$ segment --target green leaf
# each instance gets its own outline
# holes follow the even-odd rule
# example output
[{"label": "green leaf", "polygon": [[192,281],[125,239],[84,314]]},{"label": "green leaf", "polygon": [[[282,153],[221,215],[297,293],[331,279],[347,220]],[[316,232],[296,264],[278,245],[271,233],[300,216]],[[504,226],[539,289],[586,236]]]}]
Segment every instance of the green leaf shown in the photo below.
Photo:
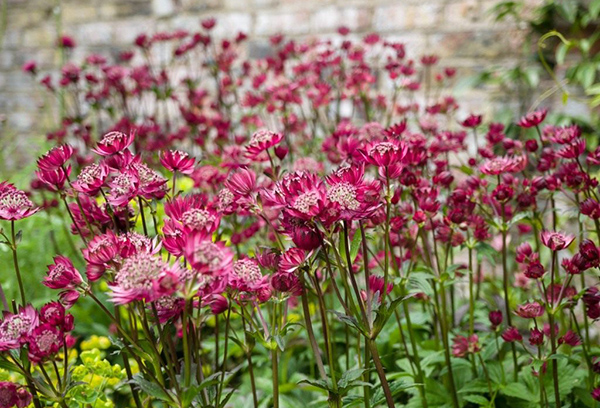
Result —
[{"label": "green leaf", "polygon": [[171,398],[160,386],[145,379],[144,379],[142,375],[138,373],[133,376],[131,382],[139,386],[140,389],[147,395],[156,399],[171,403],[173,402]]},{"label": "green leaf", "polygon": [[350,259],[354,262],[358,254],[362,240],[362,235],[358,229],[355,233],[351,243],[350,258]]},{"label": "green leaf", "polygon": [[502,394],[507,396],[525,400],[528,401],[536,401],[536,397],[532,393],[526,386],[521,383],[514,382],[508,384],[501,390]]},{"label": "green leaf", "polygon": [[474,394],[470,394],[472,395],[466,395],[462,398],[468,402],[469,402],[477,404],[481,406],[488,406],[489,404],[489,400],[483,396]]},{"label": "green leaf", "polygon": [[359,368],[355,368],[357,369],[352,369],[344,372],[338,382],[338,386],[340,389],[344,389],[348,387],[353,381],[357,380],[362,376],[365,371],[365,369]]},{"label": "green leaf", "polygon": [[588,11],[591,19],[593,20],[597,19],[600,14],[600,0],[592,0],[590,4],[589,3]]}]

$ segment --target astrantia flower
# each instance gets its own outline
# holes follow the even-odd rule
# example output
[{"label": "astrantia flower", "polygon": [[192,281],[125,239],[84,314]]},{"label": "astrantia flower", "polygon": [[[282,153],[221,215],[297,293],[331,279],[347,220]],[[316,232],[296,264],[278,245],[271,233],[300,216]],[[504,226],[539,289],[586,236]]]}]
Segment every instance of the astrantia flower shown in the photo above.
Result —
[{"label": "astrantia flower", "polygon": [[553,251],[559,251],[567,247],[572,243],[575,238],[573,235],[559,232],[547,231],[542,231],[540,236],[542,243]]},{"label": "astrantia flower", "polygon": [[522,340],[522,336],[519,332],[517,328],[510,326],[512,327],[509,327],[502,333],[501,337],[507,342],[523,341]]},{"label": "astrantia flower", "polygon": [[464,357],[468,354],[478,353],[481,349],[478,343],[478,335],[474,334],[468,338],[460,335],[456,336],[453,341],[452,352],[454,357]]},{"label": "astrantia flower", "polygon": [[130,232],[118,236],[117,239],[119,251],[119,255],[123,258],[128,258],[140,252],[155,253],[160,249],[160,244],[152,241],[149,237],[135,232]]},{"label": "astrantia flower", "polygon": [[78,192],[87,194],[93,196],[99,192],[105,181],[109,173],[109,169],[105,162],[95,163],[83,168],[77,178],[72,184],[73,188]]},{"label": "astrantia flower", "polygon": [[263,129],[262,129],[255,132],[252,136],[246,148],[246,157],[247,157],[253,160],[257,158],[260,154],[270,148],[279,144],[283,138],[282,134]]},{"label": "astrantia flower", "polygon": [[490,320],[492,330],[495,330],[501,323],[502,325],[503,317],[502,312],[498,310],[494,310],[496,311],[490,311],[488,316],[489,322]]},{"label": "astrantia flower", "polygon": [[57,168],[48,170],[40,170],[36,171],[36,175],[40,181],[44,183],[51,191],[60,191],[64,189],[65,183],[70,175],[71,171],[71,166],[67,166],[66,168],[62,167]]},{"label": "astrantia flower", "polygon": [[528,128],[538,126],[542,122],[543,122],[547,114],[548,110],[546,109],[542,109],[532,112],[531,112],[524,116],[518,121],[517,125],[524,128]]},{"label": "astrantia flower", "polygon": [[54,264],[48,266],[47,275],[42,283],[46,286],[52,289],[76,289],[83,281],[81,276],[69,258],[59,255],[54,258]]},{"label": "astrantia flower", "polygon": [[545,310],[543,306],[535,301],[531,303],[527,303],[523,305],[519,305],[515,313],[519,316],[523,318],[527,318],[531,319],[539,317],[543,315]]},{"label": "astrantia flower", "polygon": [[83,249],[82,251],[84,259],[88,262],[86,269],[86,275],[90,281],[96,281],[101,277],[109,266],[108,264],[115,259],[119,252],[119,247],[117,238],[112,231],[108,231],[107,233],[96,236],[89,242],[87,248]]},{"label": "astrantia flower", "polygon": [[2,381],[4,382],[0,382],[0,408],[12,408],[16,405],[18,401],[17,390],[17,385],[11,382],[6,382]]},{"label": "astrantia flower", "polygon": [[540,330],[536,328],[533,328],[532,330],[531,328],[529,342],[532,345],[538,346],[543,344],[544,338],[544,333]]},{"label": "astrantia flower", "polygon": [[42,307],[40,311],[40,321],[43,323],[47,323],[57,327],[66,332],[72,331],[73,327],[73,316],[66,313],[65,307],[59,302],[49,302]]},{"label": "astrantia flower", "polygon": [[[376,295],[380,302],[383,296],[383,290],[385,283],[384,277],[374,275],[370,275],[368,280],[367,289],[372,295]],[[387,286],[386,295],[390,293],[393,289],[393,283],[389,282]],[[367,301],[367,293],[361,293],[363,300]]]},{"label": "astrantia flower", "polygon": [[479,126],[482,122],[482,115],[478,115],[472,114],[460,123],[462,124],[461,125],[468,128],[475,128]]},{"label": "astrantia flower", "polygon": [[136,300],[143,300],[152,301],[158,297],[152,291],[154,280],[158,279],[162,272],[170,269],[169,265],[159,257],[145,252],[141,252],[125,260],[116,274],[113,283],[109,284],[111,291],[110,295],[111,301],[117,304],[126,304]]},{"label": "astrantia flower", "polygon": [[160,163],[168,170],[172,172],[179,172],[183,174],[191,174],[194,169],[195,159],[191,157],[186,153],[178,150],[169,150],[164,152],[160,156]]},{"label": "astrantia flower", "polygon": [[363,180],[364,174],[364,165],[342,167],[326,178],[330,186],[327,193],[329,201],[339,212],[339,218],[345,220],[367,218],[381,206],[380,195],[381,183],[377,182],[368,183]]},{"label": "astrantia flower", "polygon": [[527,158],[524,156],[509,157],[503,156],[505,157],[497,157],[490,159],[486,160],[479,168],[482,173],[488,175],[497,175],[505,173],[514,173],[522,171],[525,167],[527,163]]},{"label": "astrantia flower", "polygon": [[275,272],[271,277],[271,286],[276,290],[285,293],[291,293],[295,295],[300,295],[303,289],[300,282],[298,278],[294,273],[282,272]]},{"label": "astrantia flower", "polygon": [[39,211],[39,208],[35,207],[31,201],[23,191],[17,189],[11,184],[4,182],[0,182],[0,219],[12,221],[18,220],[29,217]]},{"label": "astrantia flower", "polygon": [[233,265],[233,266],[229,281],[230,285],[234,288],[241,291],[251,291],[259,288],[264,282],[263,276],[260,270],[260,268],[256,260],[249,258],[237,260]]},{"label": "astrantia flower", "polygon": [[30,305],[20,308],[19,313],[15,314],[5,312],[4,318],[0,325],[0,351],[18,348],[22,344],[25,342],[27,337],[38,324],[39,322],[39,318],[36,310]]},{"label": "astrantia flower", "polygon": [[581,213],[593,219],[600,219],[600,204],[596,200],[592,198],[588,198],[581,203],[580,208]]},{"label": "astrantia flower", "polygon": [[301,171],[287,174],[276,184],[273,192],[265,192],[272,201],[277,205],[284,208],[291,216],[306,220],[310,220],[319,215],[327,208],[327,193],[326,188],[322,180],[316,174]]},{"label": "astrantia flower", "polygon": [[233,252],[222,242],[213,243],[210,239],[208,239],[202,234],[195,233],[190,235],[187,239],[185,250],[185,257],[190,264],[198,273],[213,276],[227,274],[230,272],[233,264]]},{"label": "astrantia flower", "polygon": [[37,165],[40,170],[49,171],[54,170],[63,166],[69,160],[73,153],[73,149],[70,145],[66,144],[55,147],[46,153],[37,160]]},{"label": "astrantia flower", "polygon": [[140,181],[138,173],[131,169],[126,169],[115,176],[108,184],[110,188],[108,200],[111,205],[118,207],[125,207],[132,200],[137,197],[138,193],[139,193]]},{"label": "astrantia flower", "polygon": [[297,270],[306,260],[311,254],[301,249],[297,248],[290,248],[282,255],[279,264],[279,270],[283,272],[291,273]]},{"label": "astrantia flower", "polygon": [[390,139],[386,138],[382,141],[369,142],[364,149],[360,149],[360,152],[367,163],[380,167],[386,167],[394,165],[400,165],[407,152],[407,146],[396,139]]},{"label": "astrantia flower", "polygon": [[91,150],[102,156],[109,156],[119,152],[123,151],[129,147],[133,142],[135,134],[132,131],[129,135],[116,131],[106,133],[103,137],[97,144],[96,148]]},{"label": "astrantia flower", "polygon": [[155,171],[149,168],[146,164],[142,163],[138,155],[131,164],[131,168],[137,173],[137,177],[139,181],[139,194],[148,200],[157,199],[161,199],[166,195],[167,187],[167,179],[163,177]]},{"label": "astrantia flower", "polygon": [[565,334],[558,339],[558,344],[566,344],[572,347],[574,347],[581,344],[582,342],[580,337],[575,333],[572,330],[568,330]]},{"label": "astrantia flower", "polygon": [[38,363],[47,358],[57,353],[62,349],[64,341],[64,334],[56,327],[48,323],[45,323],[35,328],[28,337],[29,353],[29,358],[33,361]]}]

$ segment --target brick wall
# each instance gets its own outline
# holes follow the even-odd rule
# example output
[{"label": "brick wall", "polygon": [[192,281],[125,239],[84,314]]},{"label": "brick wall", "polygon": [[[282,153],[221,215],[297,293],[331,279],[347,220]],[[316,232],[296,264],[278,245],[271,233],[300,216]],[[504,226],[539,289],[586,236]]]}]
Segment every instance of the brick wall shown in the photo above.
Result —
[{"label": "brick wall", "polygon": [[[216,34],[230,34],[241,30],[249,34],[248,52],[257,56],[270,35],[280,32],[296,37],[323,35],[335,36],[337,27],[345,25],[358,35],[374,31],[405,43],[409,53],[416,57],[423,54],[438,53],[444,60],[444,64],[457,67],[459,76],[469,75],[493,64],[510,65],[518,58],[523,31],[511,22],[494,23],[490,10],[498,0],[140,0],[6,0],[8,17],[0,52],[0,112],[6,121],[2,129],[14,136],[26,136],[42,130],[49,115],[43,115],[44,107],[42,93],[28,76],[20,72],[21,64],[30,59],[37,60],[42,70],[52,69],[59,59],[54,46],[57,35],[57,23],[59,19],[64,33],[74,37],[79,45],[72,56],[78,60],[92,52],[111,53],[116,55],[118,51],[129,47],[139,32],[179,28],[197,30],[199,19],[211,16],[218,19]],[[481,110],[488,95],[480,90],[471,90],[461,98],[468,106],[476,106]],[[60,4],[61,18],[56,17],[57,4]],[[540,0],[529,0],[533,5]]]}]

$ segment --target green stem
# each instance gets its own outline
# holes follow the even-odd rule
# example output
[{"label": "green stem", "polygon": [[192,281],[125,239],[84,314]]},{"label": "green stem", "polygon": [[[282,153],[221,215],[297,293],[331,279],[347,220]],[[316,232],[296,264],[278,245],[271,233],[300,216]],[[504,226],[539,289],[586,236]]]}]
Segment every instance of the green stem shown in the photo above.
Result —
[{"label": "green stem", "polygon": [[11,219],[11,235],[12,239],[11,246],[14,266],[18,282],[22,304],[24,307],[27,304],[24,290],[24,287],[18,262],[17,247],[16,237],[15,230],[15,221]]}]

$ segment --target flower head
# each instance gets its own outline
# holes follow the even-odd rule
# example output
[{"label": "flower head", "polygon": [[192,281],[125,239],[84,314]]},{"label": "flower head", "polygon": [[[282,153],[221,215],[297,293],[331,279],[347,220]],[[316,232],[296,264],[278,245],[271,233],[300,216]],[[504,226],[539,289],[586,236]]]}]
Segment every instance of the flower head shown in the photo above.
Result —
[{"label": "flower head", "polygon": [[538,126],[542,122],[543,122],[547,114],[548,110],[546,109],[542,109],[532,112],[531,112],[521,118],[517,123],[517,125],[524,128],[528,128]]},{"label": "flower head", "polygon": [[509,342],[522,341],[523,337],[522,336],[519,332],[517,328],[510,326],[512,327],[509,327],[503,332],[501,336],[504,340],[504,341]]},{"label": "flower head", "polygon": [[544,230],[540,235],[542,243],[553,251],[559,251],[568,247],[572,243],[575,238],[573,235],[564,233]]},{"label": "flower head", "polygon": [[123,151],[129,147],[133,142],[135,134],[132,132],[127,135],[121,132],[116,131],[112,131],[104,135],[102,139],[98,142],[96,148],[91,150],[102,156],[110,156],[119,152]]},{"label": "flower head", "polygon": [[183,174],[190,174],[194,171],[195,159],[191,157],[186,153],[178,150],[169,150],[164,152],[160,156],[160,163],[168,170],[172,172],[179,172]]},{"label": "flower head", "polygon": [[28,337],[29,353],[29,358],[33,361],[38,363],[47,358],[59,352],[62,348],[65,337],[61,330],[49,323],[44,323],[35,328]]},{"label": "flower head", "polygon": [[279,144],[283,138],[282,134],[273,132],[265,129],[262,129],[255,132],[252,136],[246,148],[246,157],[253,160],[257,159],[259,155],[268,149]]},{"label": "flower head", "polygon": [[515,313],[519,316],[525,318],[533,319],[542,316],[544,313],[544,307],[540,304],[536,302],[530,302],[532,303],[527,303],[523,305],[519,305]]},{"label": "flower head", "polygon": [[77,178],[72,184],[73,188],[78,192],[87,194],[93,196],[99,192],[105,181],[109,173],[109,166],[103,161],[99,163],[94,163],[83,168]]},{"label": "flower head", "polygon": [[22,344],[26,341],[27,337],[38,324],[39,322],[39,317],[36,310],[30,305],[22,307],[17,314],[5,313],[4,318],[0,324],[0,351],[18,348]]},{"label": "flower head", "polygon": [[42,283],[46,286],[52,289],[76,289],[83,281],[81,276],[69,258],[59,255],[54,258],[54,264],[48,266],[47,275]]},{"label": "flower head", "polygon": [[31,201],[23,191],[17,189],[11,184],[4,182],[0,182],[0,219],[12,221],[18,220],[29,217],[39,211],[39,208],[35,207]]},{"label": "flower head", "polygon": [[453,341],[452,352],[455,357],[464,357],[468,354],[478,353],[481,349],[478,343],[478,337],[475,333],[467,338],[458,334]]},{"label": "flower head", "polygon": [[66,144],[55,147],[46,153],[37,160],[37,164],[39,169],[43,171],[48,171],[55,170],[65,165],[68,160],[69,160],[73,153],[73,149],[70,145]]}]

